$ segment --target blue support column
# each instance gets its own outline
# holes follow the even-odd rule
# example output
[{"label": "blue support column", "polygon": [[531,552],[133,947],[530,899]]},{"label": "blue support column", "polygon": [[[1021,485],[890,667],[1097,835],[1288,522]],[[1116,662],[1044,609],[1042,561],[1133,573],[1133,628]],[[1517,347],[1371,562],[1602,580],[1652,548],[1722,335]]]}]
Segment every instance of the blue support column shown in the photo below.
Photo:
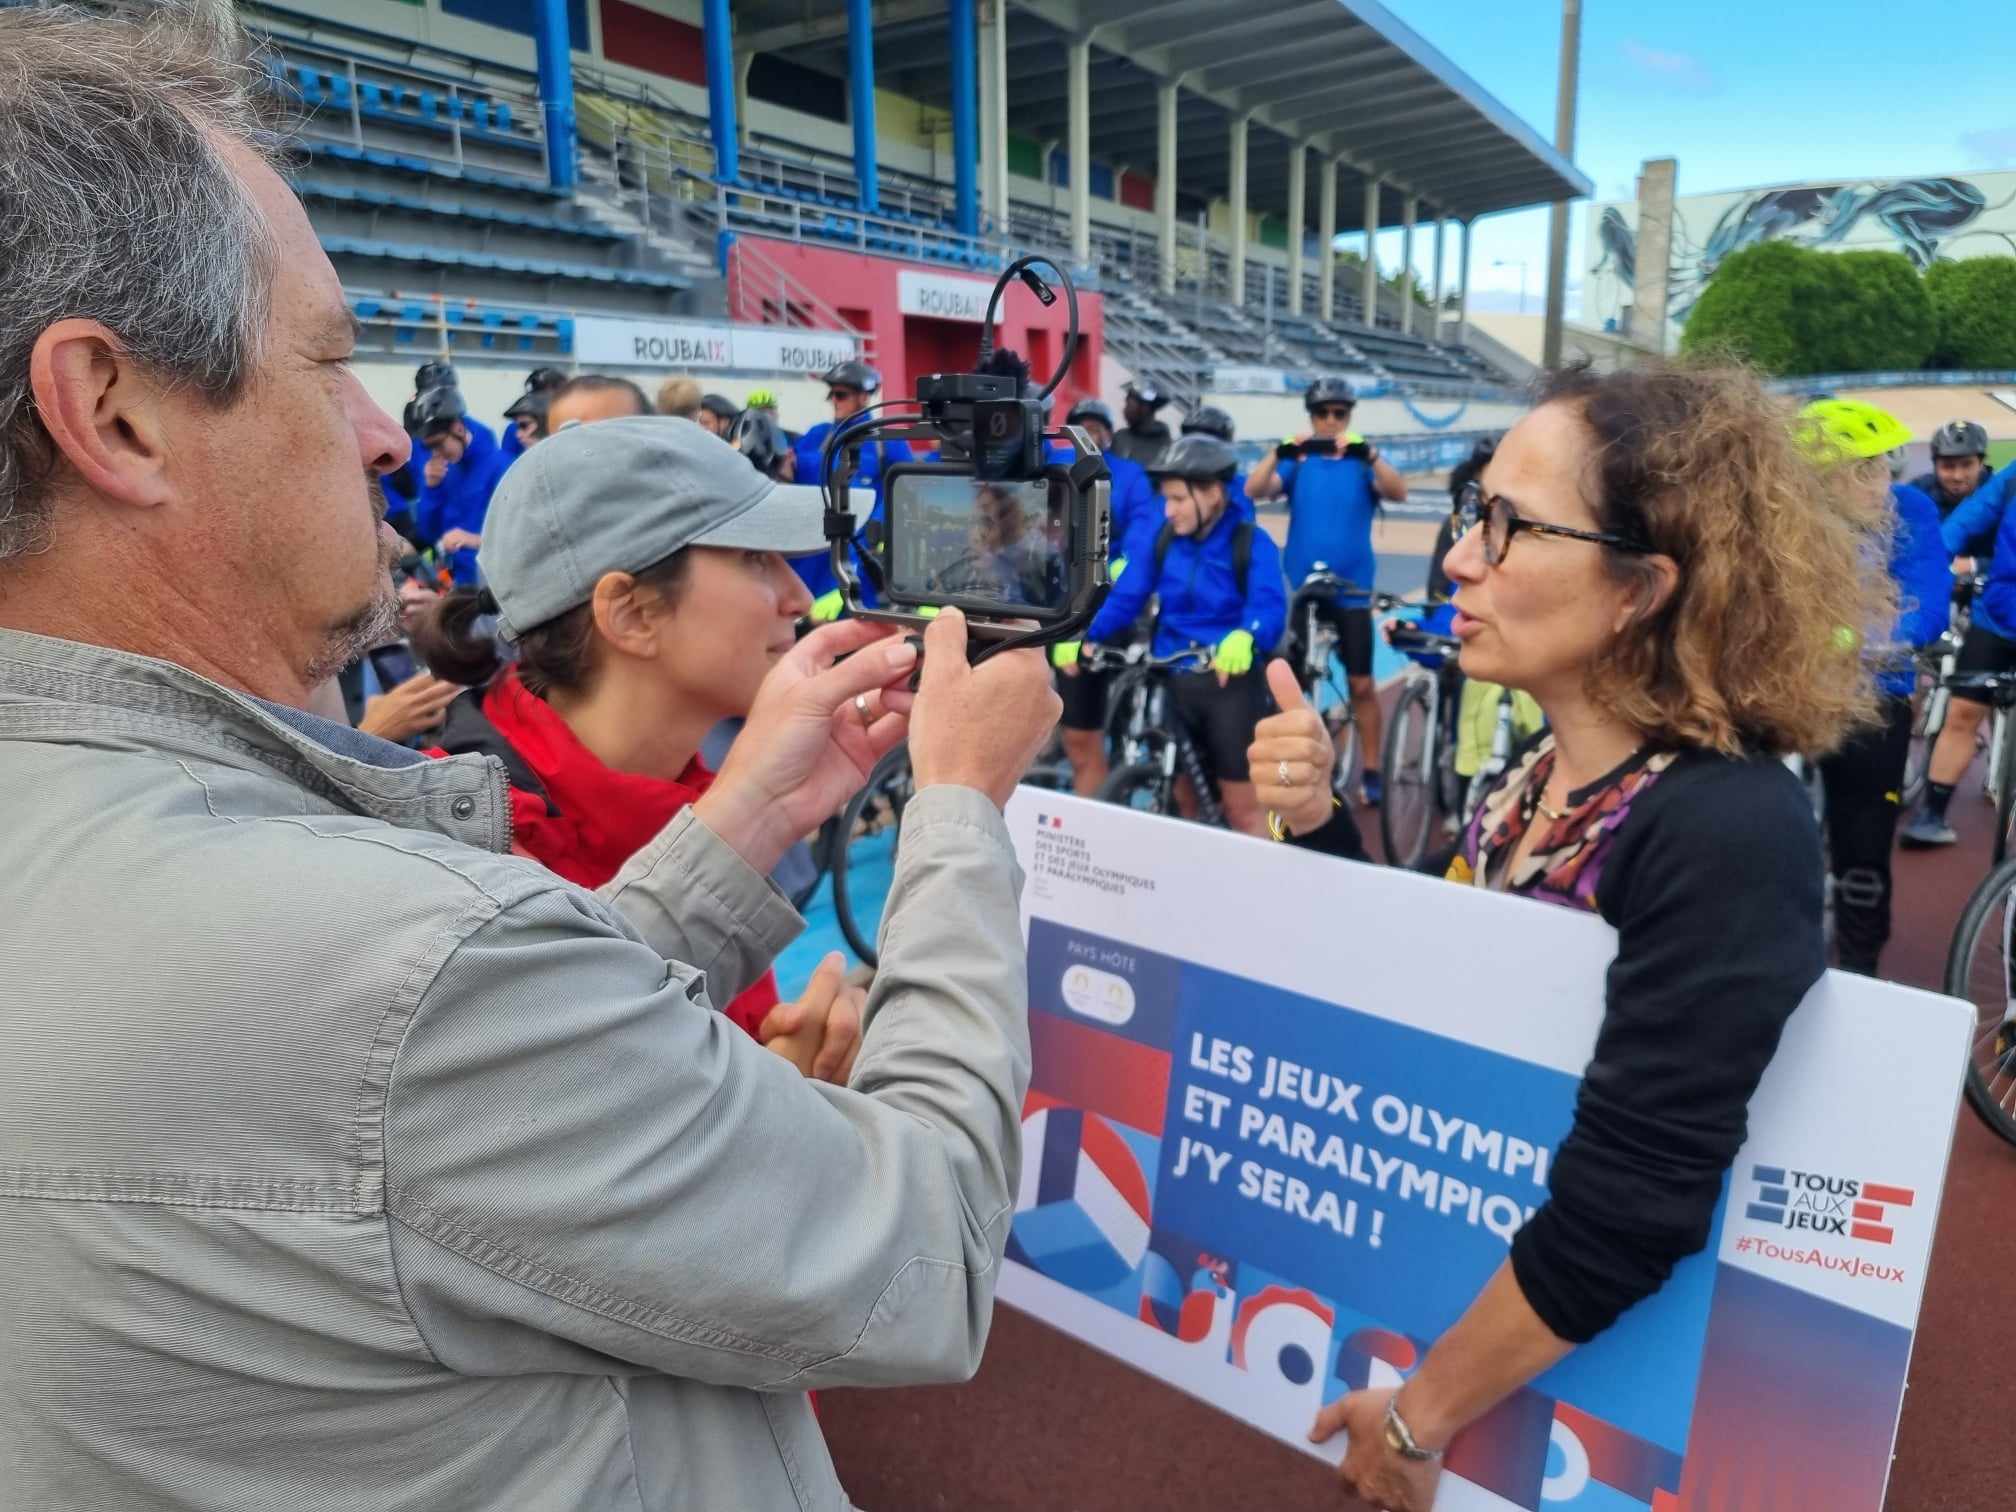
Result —
[{"label": "blue support column", "polygon": [[875,92],[873,54],[871,0],[848,0],[850,107],[852,120],[855,168],[862,210],[872,212],[879,210]]},{"label": "blue support column", "polygon": [[577,141],[567,0],[538,0],[535,20],[539,89],[545,126],[550,184],[554,189],[573,190],[577,182]]},{"label": "blue support column", "polygon": [[729,0],[702,0],[705,60],[708,87],[710,129],[716,154],[716,175],[725,182],[739,179],[739,148],[737,132],[735,70]]},{"label": "blue support column", "polygon": [[978,144],[977,32],[974,0],[950,0],[949,13],[956,229],[963,235],[977,236],[980,222],[977,176]]}]

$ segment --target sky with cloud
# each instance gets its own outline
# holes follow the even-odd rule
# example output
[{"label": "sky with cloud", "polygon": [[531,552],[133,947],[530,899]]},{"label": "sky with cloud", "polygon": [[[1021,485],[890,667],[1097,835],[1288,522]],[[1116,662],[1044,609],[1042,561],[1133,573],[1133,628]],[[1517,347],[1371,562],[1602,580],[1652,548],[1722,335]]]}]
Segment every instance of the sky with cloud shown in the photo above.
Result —
[{"label": "sky with cloud", "polygon": [[[2016,79],[2006,65],[2016,54],[2016,12],[1991,0],[1712,0],[1626,4],[1616,0],[1584,0],[1576,163],[1593,182],[1597,202],[1632,198],[1639,165],[1646,157],[1675,156],[1681,195],[1792,181],[2016,169]],[[1385,0],[1393,13],[1549,140],[1553,139],[1560,21],[1559,0]],[[1539,311],[1545,275],[1547,215],[1544,208],[1483,219],[1473,233],[1473,289],[1484,307],[1516,308],[1523,260],[1530,310]],[[1577,206],[1571,234],[1570,284],[1580,263],[1585,208]],[[1399,234],[1382,235],[1378,255],[1389,270],[1400,262]],[[1426,274],[1432,239],[1416,234],[1416,263]],[[1446,258],[1453,282],[1457,240],[1451,234]]]}]

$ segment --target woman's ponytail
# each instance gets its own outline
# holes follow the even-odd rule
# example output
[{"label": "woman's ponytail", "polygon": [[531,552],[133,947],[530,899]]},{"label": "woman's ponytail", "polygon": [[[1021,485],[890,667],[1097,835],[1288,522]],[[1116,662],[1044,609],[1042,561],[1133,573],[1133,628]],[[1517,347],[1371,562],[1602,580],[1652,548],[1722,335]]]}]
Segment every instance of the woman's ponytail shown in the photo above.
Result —
[{"label": "woman's ponytail", "polygon": [[486,685],[506,663],[491,626],[483,622],[497,613],[497,602],[488,589],[461,587],[448,592],[429,607],[411,633],[410,641],[418,658],[433,676],[471,688]]}]

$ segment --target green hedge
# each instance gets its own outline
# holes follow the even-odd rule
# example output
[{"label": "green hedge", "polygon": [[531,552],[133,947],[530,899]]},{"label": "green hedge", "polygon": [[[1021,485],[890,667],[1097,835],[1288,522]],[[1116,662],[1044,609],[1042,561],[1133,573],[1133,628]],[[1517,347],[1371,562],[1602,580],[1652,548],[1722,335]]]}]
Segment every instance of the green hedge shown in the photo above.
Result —
[{"label": "green hedge", "polygon": [[1923,279],[1935,316],[1937,337],[1933,365],[1944,368],[2016,368],[2016,257],[1985,257],[1936,263]]},{"label": "green hedge", "polygon": [[1826,253],[1784,241],[1771,241],[1737,252],[1719,265],[1682,331],[1683,352],[1722,352],[1743,357],[1778,376],[1920,368],[1933,356],[1939,333],[1932,295],[1907,258],[1899,253],[1872,251]]}]

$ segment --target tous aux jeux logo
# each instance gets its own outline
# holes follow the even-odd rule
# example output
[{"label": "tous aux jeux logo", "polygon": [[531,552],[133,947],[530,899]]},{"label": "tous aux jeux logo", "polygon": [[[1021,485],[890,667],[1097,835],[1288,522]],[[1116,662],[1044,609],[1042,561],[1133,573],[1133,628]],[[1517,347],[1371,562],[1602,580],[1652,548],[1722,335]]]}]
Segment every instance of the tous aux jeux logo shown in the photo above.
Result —
[{"label": "tous aux jeux logo", "polygon": [[1888,1246],[1894,1239],[1894,1229],[1885,1221],[1888,1208],[1913,1206],[1913,1189],[1758,1164],[1751,1167],[1756,1196],[1746,1206],[1749,1219],[1821,1234],[1833,1234]]}]

